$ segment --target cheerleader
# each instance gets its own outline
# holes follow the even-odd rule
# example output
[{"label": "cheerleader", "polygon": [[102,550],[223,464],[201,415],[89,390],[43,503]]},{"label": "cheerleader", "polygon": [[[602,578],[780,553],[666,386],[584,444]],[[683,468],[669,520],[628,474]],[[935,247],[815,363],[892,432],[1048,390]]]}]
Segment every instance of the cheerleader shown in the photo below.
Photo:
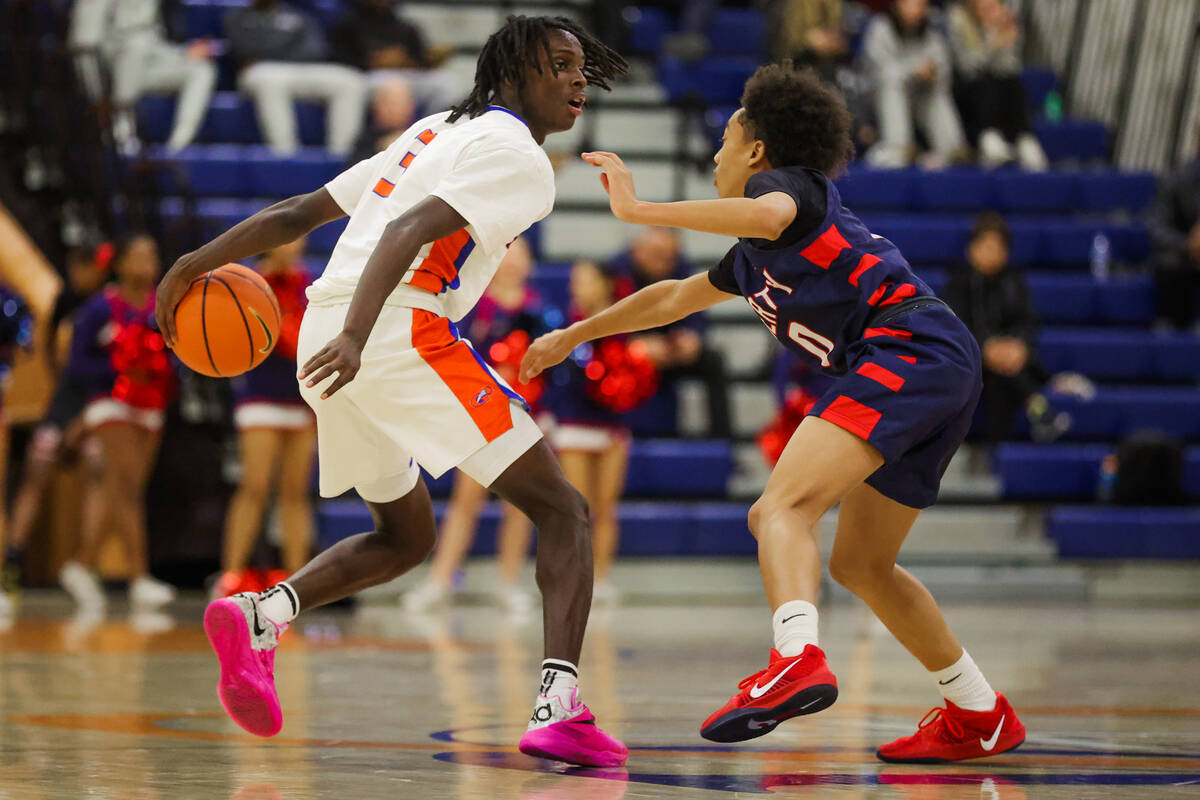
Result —
[{"label": "cheerleader", "polygon": [[[102,483],[103,511],[126,551],[130,571],[129,600],[136,609],[147,610],[163,606],[175,598],[174,588],[149,576],[146,543],[145,491],[160,443],[166,408],[175,386],[174,368],[154,321],[154,288],[161,269],[157,244],[148,234],[134,233],[121,239],[111,260],[115,282],[88,300],[77,312],[68,371],[89,398],[82,415],[85,428],[97,440],[104,465]],[[106,600],[93,568],[104,533],[98,525],[82,528],[80,546],[75,556],[61,567],[59,581],[84,612],[101,612]]]},{"label": "cheerleader", "polygon": [[[516,372],[526,344],[538,335],[554,326],[543,321],[547,313],[538,294],[526,284],[535,265],[528,244],[522,237],[511,244],[492,281],[465,327],[474,346],[527,401],[539,420],[541,380],[530,386],[516,385]],[[403,604],[406,610],[419,612],[445,600],[452,593],[454,580],[473,543],[479,519],[488,497],[486,489],[459,470],[456,475],[427,578],[404,596]],[[533,609],[533,598],[519,586],[520,573],[528,553],[533,523],[511,504],[504,502],[497,538],[497,555],[499,579],[497,598],[499,604],[511,613],[520,614]]]},{"label": "cheerleader", "polygon": [[14,500],[9,539],[4,550],[2,565],[5,590],[14,595],[20,585],[24,547],[41,509],[42,503],[58,465],[78,461],[82,463],[81,528],[89,539],[102,523],[103,503],[103,464],[97,441],[88,435],[81,416],[88,399],[85,388],[64,369],[73,315],[105,283],[113,251],[111,242],[98,246],[73,248],[67,255],[66,283],[56,298],[48,327],[49,341],[43,349],[49,374],[57,381],[55,392],[44,418],[34,431],[26,453],[24,474]]},{"label": "cheerleader", "polygon": [[[618,504],[624,488],[630,448],[630,433],[620,414],[636,404],[623,397],[606,397],[595,390],[597,367],[602,365],[601,353],[613,348],[624,337],[611,337],[578,348],[564,364],[549,375],[547,387],[550,407],[557,421],[550,440],[557,452],[565,475],[588,500],[593,524],[594,600],[599,603],[614,603],[618,594],[608,578],[619,543]],[[615,301],[615,280],[611,272],[593,261],[578,261],[572,268],[569,285],[572,321],[582,320],[604,310]],[[644,380],[633,392],[647,388]],[[622,345],[615,348],[623,353],[628,349]]]},{"label": "cheerleader", "polygon": [[[306,240],[302,238],[264,253],[256,266],[275,293],[283,315],[276,347],[261,365],[233,381],[236,398],[234,420],[238,433],[242,470],[239,486],[230,504],[226,518],[221,575],[213,589],[214,600],[243,591],[260,591],[285,579],[309,560],[312,537],[312,511],[310,493],[316,437],[315,417],[298,392],[296,346],[300,324],[306,304],[305,290],[311,281],[301,262]],[[274,489],[282,536],[282,570],[274,569],[261,576],[246,569]]]}]

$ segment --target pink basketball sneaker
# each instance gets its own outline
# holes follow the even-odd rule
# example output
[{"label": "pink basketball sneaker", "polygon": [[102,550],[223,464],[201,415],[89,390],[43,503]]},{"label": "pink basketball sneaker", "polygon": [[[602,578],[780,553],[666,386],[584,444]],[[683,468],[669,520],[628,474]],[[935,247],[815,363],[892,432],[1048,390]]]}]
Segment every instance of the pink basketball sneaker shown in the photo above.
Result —
[{"label": "pink basketball sneaker", "polygon": [[209,603],[205,613],[203,626],[220,663],[221,673],[217,693],[227,714],[242,728],[255,735],[269,737],[278,733],[282,725],[282,713],[274,681],[274,652],[280,635],[286,626],[277,625],[258,612],[258,594],[243,593]]},{"label": "pink basketball sneaker", "polygon": [[617,767],[624,764],[628,755],[626,746],[599,728],[592,713],[578,698],[577,687],[571,694],[571,708],[566,708],[557,697],[539,696],[529,728],[520,740],[519,749],[524,754],[588,767]]}]

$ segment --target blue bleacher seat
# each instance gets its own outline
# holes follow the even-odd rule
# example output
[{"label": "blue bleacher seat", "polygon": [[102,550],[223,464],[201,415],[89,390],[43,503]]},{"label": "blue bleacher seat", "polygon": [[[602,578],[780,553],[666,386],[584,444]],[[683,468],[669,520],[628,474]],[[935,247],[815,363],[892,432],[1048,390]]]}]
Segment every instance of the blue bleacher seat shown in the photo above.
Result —
[{"label": "blue bleacher seat", "polygon": [[863,209],[908,209],[914,204],[914,186],[916,170],[886,170],[874,169],[860,165],[853,165],[845,174],[838,179],[837,185],[844,204],[852,210]]},{"label": "blue bleacher seat", "polygon": [[766,18],[762,12],[750,9],[726,8],[717,11],[706,32],[710,43],[712,53],[718,55],[742,55],[762,58],[766,54],[767,46]]},{"label": "blue bleacher seat", "polygon": [[1022,70],[1020,78],[1026,93],[1027,103],[1031,109],[1038,110],[1044,108],[1046,96],[1057,88],[1057,78],[1053,70],[1038,68],[1027,68]]},{"label": "blue bleacher seat", "polygon": [[1083,173],[1079,174],[1080,188],[1079,206],[1084,210],[1095,211],[1107,211],[1115,209],[1126,209],[1137,212],[1148,206],[1153,199],[1156,189],[1155,175],[1147,172],[1121,172],[1106,170],[1093,173]]},{"label": "blue bleacher seat", "polygon": [[[753,556],[756,552],[756,543],[746,527],[746,505],[738,503],[673,503],[625,502],[620,507],[622,534],[619,551],[622,556]],[[371,529],[372,523],[364,503],[356,498],[322,501],[317,510],[318,533],[317,544],[319,549],[324,549],[348,536]],[[487,555],[495,552],[495,536],[500,513],[498,504],[491,503],[483,511],[471,555]],[[444,513],[445,503],[437,502],[434,515],[440,520]]]},{"label": "blue bleacher seat", "polygon": [[1188,440],[1200,440],[1200,389],[1189,387],[1108,387],[1100,386],[1093,400],[1087,401],[1068,396],[1055,398],[1055,406],[1072,415],[1072,426],[1067,435],[1072,439],[1113,441],[1139,430],[1151,429]]},{"label": "blue bleacher seat", "polygon": [[995,183],[990,175],[973,167],[932,172],[913,170],[913,198],[917,208],[932,210],[978,211],[995,207],[996,201],[994,194]]},{"label": "blue bleacher seat", "polygon": [[1200,558],[1200,508],[1124,507],[1100,506],[1066,506],[1052,509],[1046,516],[1047,533],[1057,544],[1059,556],[1065,558],[1153,558],[1157,559]]},{"label": "blue bleacher seat", "polygon": [[994,174],[996,188],[996,202],[999,209],[1006,211],[1030,212],[1035,211],[1071,211],[1079,205],[1079,182],[1076,175],[1060,173],[1031,173],[1012,170],[1002,170]]},{"label": "blue bleacher seat", "polygon": [[638,53],[649,55],[656,54],[659,50],[662,38],[673,30],[674,26],[672,21],[663,9],[651,7],[631,7],[624,9],[624,17],[629,26],[631,49]]},{"label": "blue bleacher seat", "polygon": [[661,58],[658,64],[658,75],[672,102],[692,96],[699,97],[711,104],[736,103],[740,97],[745,82],[761,62],[758,57],[734,56],[719,56],[691,64],[672,58]]},{"label": "blue bleacher seat", "polygon": [[1158,382],[1171,381],[1194,382],[1200,373],[1200,338],[1184,334],[1157,334],[1147,331],[1116,329],[1069,329],[1055,328],[1042,331],[1038,341],[1038,354],[1045,367],[1052,372],[1078,371],[1095,380],[1139,381]]},{"label": "blue bleacher seat", "polygon": [[1096,497],[1101,460],[1112,451],[1111,445],[1102,445],[1006,443],[998,446],[993,455],[993,467],[1001,482],[1004,499],[1032,500],[1045,499],[1090,499]]},{"label": "blue bleacher seat", "polygon": [[251,0],[183,0],[184,20],[188,39],[213,38],[224,38],[224,17],[232,9],[248,5]]},{"label": "blue bleacher seat", "polygon": [[[253,105],[249,99],[233,91],[215,92],[197,138],[199,143],[228,144],[259,144],[263,142]],[[175,97],[171,95],[147,95],[139,100],[137,108],[139,130],[144,140],[151,142],[164,142],[169,135],[175,112]],[[299,138],[303,145],[321,147],[325,142],[325,109],[321,104],[299,100],[295,105]]]},{"label": "blue bleacher seat", "polygon": [[1108,158],[1109,140],[1107,129],[1100,123],[1082,120],[1066,119],[1056,123],[1043,119],[1034,122],[1033,128],[1043,147],[1048,158],[1052,161],[1063,160],[1098,161]]}]

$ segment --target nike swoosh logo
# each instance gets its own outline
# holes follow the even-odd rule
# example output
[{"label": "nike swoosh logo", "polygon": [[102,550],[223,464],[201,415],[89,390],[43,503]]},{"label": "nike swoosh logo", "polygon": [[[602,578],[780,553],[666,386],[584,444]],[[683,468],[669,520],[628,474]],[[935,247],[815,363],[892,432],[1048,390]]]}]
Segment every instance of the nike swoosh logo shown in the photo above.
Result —
[{"label": "nike swoosh logo", "polygon": [[806,616],[806,613],[800,613],[785,618],[781,620],[780,624],[785,624],[792,619],[803,616]]},{"label": "nike swoosh logo", "polygon": [[987,740],[980,738],[980,745],[985,752],[989,752],[995,747],[1002,729],[1006,716],[1002,715],[1002,717],[992,736]]},{"label": "nike swoosh logo", "polygon": [[265,321],[258,311],[251,307],[248,310],[258,321],[262,327],[266,337],[266,343],[258,352],[265,354],[269,353],[272,349],[274,345],[274,337],[270,329]]},{"label": "nike swoosh logo", "polygon": [[261,636],[267,631],[260,623],[257,611],[255,611],[253,619],[254,636]]},{"label": "nike swoosh logo", "polygon": [[938,681],[939,685],[947,685],[955,680],[963,674],[961,672],[950,679],[945,681]]},{"label": "nike swoosh logo", "polygon": [[752,719],[748,721],[748,729],[753,730],[760,730],[764,728],[772,727],[777,724],[777,720],[768,720],[760,722]]},{"label": "nike swoosh logo", "polygon": [[790,669],[800,662],[801,659],[796,659],[764,686],[758,686],[757,684],[750,690],[749,695],[753,700],[761,697],[767,692],[780,680],[785,676]]}]

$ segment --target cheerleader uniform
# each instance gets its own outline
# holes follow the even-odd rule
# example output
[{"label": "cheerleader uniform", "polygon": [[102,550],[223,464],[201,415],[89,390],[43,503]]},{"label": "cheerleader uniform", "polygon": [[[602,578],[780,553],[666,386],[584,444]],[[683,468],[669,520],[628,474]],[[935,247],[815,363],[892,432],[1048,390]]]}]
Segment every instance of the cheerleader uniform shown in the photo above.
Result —
[{"label": "cheerleader uniform", "polygon": [[[550,436],[551,446],[560,451],[601,452],[620,442],[630,440],[630,432],[621,414],[598,403],[589,394],[586,370],[594,354],[612,336],[578,346],[563,363],[551,369],[546,382],[547,405],[555,417],[556,425]],[[573,314],[572,322],[581,319]]]},{"label": "cheerleader uniform", "polygon": [[298,266],[262,275],[274,292],[280,307],[282,319],[276,347],[259,366],[233,380],[236,404],[234,414],[235,426],[240,430],[260,428],[287,431],[304,430],[315,426],[315,416],[300,395],[297,379],[296,347],[300,323],[307,303],[305,290],[311,282],[309,275]]},{"label": "cheerleader uniform", "polygon": [[174,367],[154,319],[154,293],[150,294],[148,304],[138,309],[122,298],[115,287],[110,286],[95,294],[77,311],[68,371],[88,399],[83,411],[84,424],[90,430],[114,423],[131,424],[153,432],[161,431],[167,406],[175,386]]}]

